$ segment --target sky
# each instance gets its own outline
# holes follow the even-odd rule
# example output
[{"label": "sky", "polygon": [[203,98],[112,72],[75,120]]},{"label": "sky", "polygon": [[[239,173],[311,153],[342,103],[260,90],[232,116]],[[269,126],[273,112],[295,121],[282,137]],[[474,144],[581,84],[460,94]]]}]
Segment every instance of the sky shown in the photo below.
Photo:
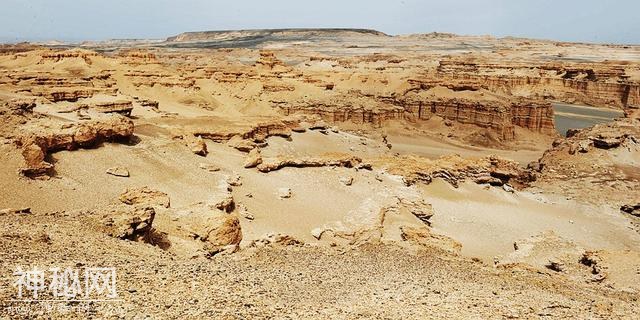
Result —
[{"label": "sky", "polygon": [[187,31],[282,28],[323,28],[334,27],[375,29],[392,35],[414,33],[447,32],[468,35],[512,36],[567,41],[611,43],[640,44],[640,0],[373,0],[252,0],[226,0],[222,1],[190,0],[175,1],[163,0],[0,0],[0,42],[60,40],[65,41],[147,38],[164,38]]}]

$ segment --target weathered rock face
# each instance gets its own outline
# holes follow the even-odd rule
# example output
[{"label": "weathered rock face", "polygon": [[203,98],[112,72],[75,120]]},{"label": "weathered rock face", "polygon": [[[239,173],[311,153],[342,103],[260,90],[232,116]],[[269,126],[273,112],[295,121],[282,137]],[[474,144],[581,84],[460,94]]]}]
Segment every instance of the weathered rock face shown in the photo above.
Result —
[{"label": "weathered rock face", "polygon": [[391,173],[403,176],[406,184],[410,185],[420,182],[430,184],[435,178],[441,178],[457,188],[459,183],[468,180],[481,184],[488,184],[499,186],[510,184],[517,187],[525,186],[535,179],[527,170],[521,169],[518,163],[495,156],[465,159],[457,155],[451,155],[435,160],[409,156],[379,159],[374,162],[374,166],[384,167]]},{"label": "weathered rock face", "polygon": [[106,113],[118,113],[126,116],[130,115],[133,109],[133,105],[131,101],[125,100],[118,100],[114,101],[104,102],[99,102],[89,106],[99,112]]},{"label": "weathered rock face", "polygon": [[112,141],[116,141],[128,138],[132,136],[134,127],[133,123],[130,119],[120,116],[113,116],[105,119],[63,125],[53,128],[41,128],[37,126],[33,129],[27,129],[25,134],[19,139],[19,143],[23,148],[23,155],[26,165],[20,171],[27,176],[36,176],[46,174],[48,170],[52,168],[51,164],[45,162],[44,159],[48,153],[64,150],[72,150],[80,148],[86,148],[95,146],[103,142]]},{"label": "weathered rock face", "polygon": [[[97,94],[103,94],[112,96],[116,94],[118,90],[115,80],[111,78],[111,73],[104,70],[79,74],[59,73],[53,70],[36,73],[20,70],[7,74],[7,78],[0,78],[0,84],[4,84],[11,85],[16,92],[26,92],[30,93],[34,96],[42,97],[52,102],[67,101],[74,102],[82,98],[89,98]],[[54,55],[53,60],[67,58],[65,52],[59,52],[61,56]],[[93,53],[93,56],[97,56],[97,53]],[[42,58],[46,61],[50,58]]]},{"label": "weathered rock face", "polygon": [[248,152],[256,147],[258,143],[263,143],[268,137],[276,136],[286,138],[290,138],[292,133],[292,128],[299,128],[299,121],[296,121],[284,119],[258,123],[248,128],[241,128],[221,130],[213,128],[198,128],[191,131],[195,135],[216,142],[228,142],[230,146],[244,152]]},{"label": "weathered rock face", "polygon": [[359,124],[371,124],[375,126],[381,126],[386,120],[403,120],[414,121],[427,120],[435,116],[465,124],[470,124],[495,131],[502,140],[513,140],[515,136],[515,125],[537,132],[548,134],[555,134],[553,109],[550,103],[535,100],[519,99],[472,99],[452,97],[424,97],[414,93],[422,88],[429,90],[432,86],[426,86],[416,81],[412,81],[415,87],[409,90],[407,94],[392,96],[381,96],[363,95],[357,92],[347,96],[329,97],[325,100],[319,101],[303,101],[290,105],[279,106],[285,115],[299,114],[319,116],[326,121],[333,122],[343,122],[347,121]]},{"label": "weathered rock face", "polygon": [[[439,74],[466,83],[484,87],[490,90],[508,93],[527,92],[529,97],[534,97],[559,100],[571,103],[582,103],[598,106],[613,106],[623,109],[640,105],[640,85],[628,81],[624,65],[613,62],[601,63],[550,63],[546,64],[508,61],[492,62],[478,62],[453,58],[442,60],[438,68]],[[537,67],[532,70],[531,66]]]}]

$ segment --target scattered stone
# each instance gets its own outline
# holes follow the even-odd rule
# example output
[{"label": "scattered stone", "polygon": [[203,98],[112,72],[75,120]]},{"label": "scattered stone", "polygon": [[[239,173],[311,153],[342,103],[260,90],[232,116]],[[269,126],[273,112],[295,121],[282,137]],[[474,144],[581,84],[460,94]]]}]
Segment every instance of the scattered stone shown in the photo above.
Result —
[{"label": "scattered stone", "polygon": [[253,221],[255,219],[254,215],[249,212],[245,209],[241,211],[240,210],[240,215],[244,218],[248,220]]},{"label": "scattered stone", "polygon": [[491,176],[488,172],[478,176],[473,179],[475,183],[480,184],[488,184],[492,186],[503,186],[504,184],[502,180],[498,178]]},{"label": "scattered stone", "polygon": [[373,167],[371,163],[367,163],[364,162],[360,163],[355,166],[356,170],[366,170],[370,171],[374,168]]},{"label": "scattered stone", "polygon": [[606,271],[606,267],[603,264],[597,252],[593,251],[586,251],[580,260],[580,264],[581,263],[586,266],[591,267],[592,281],[595,282],[600,282],[607,278],[608,275]]},{"label": "scattered stone", "polygon": [[514,193],[515,191],[515,189],[509,185],[508,184],[504,184],[502,187],[504,191],[511,193]]},{"label": "scattered stone", "polygon": [[289,188],[279,188],[277,193],[279,198],[281,199],[285,199],[293,197],[292,196],[292,190]]},{"label": "scattered stone", "polygon": [[348,177],[344,177],[340,178],[340,182],[345,185],[347,186],[351,186],[353,184],[354,180],[354,178],[350,176]]},{"label": "scattered stone", "polygon": [[565,265],[562,261],[555,259],[550,259],[548,263],[549,264],[544,265],[549,269],[558,272],[562,272],[566,269]]},{"label": "scattered stone", "polygon": [[234,175],[228,178],[226,182],[231,186],[242,186],[242,178],[240,175],[234,174]]},{"label": "scattered stone", "polygon": [[303,242],[291,236],[282,234],[269,234],[264,237],[260,239],[255,240],[248,246],[250,247],[257,248],[276,245],[283,246],[299,246],[304,244]]},{"label": "scattered stone", "polygon": [[217,166],[213,164],[205,163],[200,163],[198,167],[209,172],[217,172],[221,170],[220,167]]},{"label": "scattered stone", "polygon": [[434,211],[432,205],[428,203],[423,200],[413,201],[401,200],[401,204],[406,208],[417,218],[422,222],[428,226],[431,226],[431,222],[430,219],[434,216]]},{"label": "scattered stone", "polygon": [[589,146],[590,148],[591,144],[589,141],[580,141],[578,144],[577,151],[581,153],[587,153],[589,150]]},{"label": "scattered stone", "polygon": [[215,207],[220,210],[224,211],[228,213],[232,212],[235,208],[235,203],[234,198],[230,195],[228,195],[228,196],[214,204]]},{"label": "scattered stone", "polygon": [[130,175],[129,171],[126,168],[122,167],[114,167],[107,169],[106,173],[114,176],[121,177],[129,177]]},{"label": "scattered stone", "polygon": [[316,228],[312,230],[311,231],[311,235],[318,240],[320,240],[322,236],[325,231],[326,230],[324,230],[320,228]]}]

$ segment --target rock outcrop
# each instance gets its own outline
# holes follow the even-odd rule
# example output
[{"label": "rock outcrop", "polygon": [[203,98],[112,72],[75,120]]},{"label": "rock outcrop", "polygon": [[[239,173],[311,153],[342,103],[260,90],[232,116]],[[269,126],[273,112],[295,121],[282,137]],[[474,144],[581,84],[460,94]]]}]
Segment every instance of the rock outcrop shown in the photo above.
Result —
[{"label": "rock outcrop", "polygon": [[508,184],[517,187],[525,187],[536,178],[528,171],[521,168],[516,162],[495,156],[465,159],[457,155],[452,155],[433,160],[412,156],[407,156],[391,158],[384,158],[373,161],[373,166],[385,168],[388,172],[402,176],[406,184],[411,185],[419,182],[429,184],[435,179],[442,179],[456,187],[462,182],[468,180],[480,184],[490,184],[496,186],[500,186]]},{"label": "rock outcrop", "polygon": [[299,168],[308,167],[337,167],[356,168],[362,165],[362,160],[357,157],[349,155],[332,154],[330,155],[326,155],[322,157],[316,158],[307,157],[303,158],[275,158],[263,159],[263,162],[257,166],[258,171],[265,173],[278,170],[287,167],[295,167]]},{"label": "rock outcrop", "polygon": [[60,125],[53,127],[43,128],[36,124],[26,129],[25,132],[18,142],[22,146],[25,165],[21,170],[22,174],[31,177],[46,174],[53,166],[45,160],[46,155],[50,153],[62,150],[70,150],[93,147],[101,143],[111,141],[120,141],[132,137],[134,126],[131,120],[121,116],[113,116],[104,119]]},{"label": "rock outcrop", "polygon": [[632,203],[640,202],[640,196],[635,190],[640,187],[638,180],[638,159],[640,159],[640,128],[636,119],[625,118],[606,124],[601,124],[574,132],[569,138],[556,140],[551,148],[545,152],[541,158],[530,166],[537,171],[538,180],[535,185],[591,203],[602,201],[603,197],[593,197],[593,194],[606,194],[607,204],[619,207]]}]

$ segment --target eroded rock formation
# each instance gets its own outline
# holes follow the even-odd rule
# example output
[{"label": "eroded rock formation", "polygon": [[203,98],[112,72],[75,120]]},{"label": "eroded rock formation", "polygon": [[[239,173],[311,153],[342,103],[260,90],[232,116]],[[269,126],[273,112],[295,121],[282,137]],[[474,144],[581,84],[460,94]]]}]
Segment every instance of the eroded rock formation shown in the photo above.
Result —
[{"label": "eroded rock formation", "polygon": [[130,119],[120,116],[111,116],[104,119],[91,121],[67,124],[58,124],[48,128],[39,127],[37,124],[33,124],[24,131],[26,131],[19,140],[19,144],[22,146],[25,165],[21,170],[22,174],[32,177],[47,174],[52,168],[52,164],[45,160],[47,154],[62,150],[70,150],[93,147],[101,143],[111,141],[121,141],[132,136],[134,127],[133,123]]}]

